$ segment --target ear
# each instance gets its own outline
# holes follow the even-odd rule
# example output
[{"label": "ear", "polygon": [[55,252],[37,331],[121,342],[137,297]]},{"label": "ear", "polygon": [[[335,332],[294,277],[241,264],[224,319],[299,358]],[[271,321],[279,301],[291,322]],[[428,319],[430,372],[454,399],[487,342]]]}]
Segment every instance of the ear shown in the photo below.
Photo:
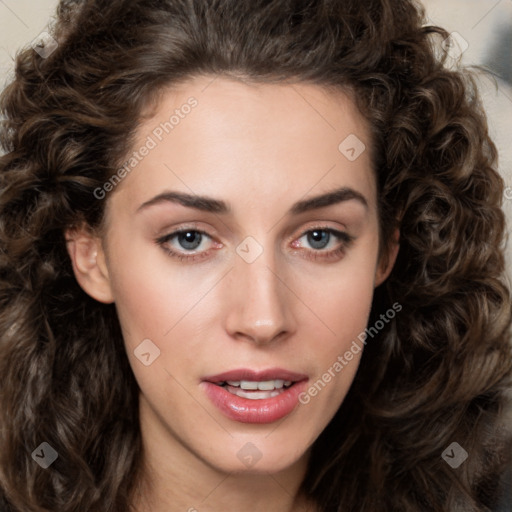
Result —
[{"label": "ear", "polygon": [[102,303],[110,303],[114,302],[106,261],[105,254],[101,243],[101,239],[93,234],[85,227],[66,230],[65,234],[67,250],[70,256],[74,273],[79,284],[84,291],[93,298]]},{"label": "ear", "polygon": [[398,254],[399,248],[399,243],[400,233],[398,227],[394,232],[392,238],[391,244],[388,252],[386,255],[382,255],[378,263],[375,276],[374,283],[374,287],[376,287],[383,283],[388,277],[395,263]]}]

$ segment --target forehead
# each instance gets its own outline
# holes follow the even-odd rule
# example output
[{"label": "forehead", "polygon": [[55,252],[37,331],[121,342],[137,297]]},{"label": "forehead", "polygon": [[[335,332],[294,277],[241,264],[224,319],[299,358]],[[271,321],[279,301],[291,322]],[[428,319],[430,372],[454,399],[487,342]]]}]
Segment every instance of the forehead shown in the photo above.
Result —
[{"label": "forehead", "polygon": [[311,84],[264,84],[246,83],[222,77],[202,76],[191,79],[163,92],[155,109],[140,124],[132,150],[127,156],[133,165],[114,192],[127,204],[137,205],[166,188],[213,196],[227,197],[229,202],[268,199],[273,196],[280,201],[288,196],[290,203],[316,187],[318,191],[341,184],[358,189],[371,197],[375,192],[370,149],[369,131],[366,122],[347,94]]}]

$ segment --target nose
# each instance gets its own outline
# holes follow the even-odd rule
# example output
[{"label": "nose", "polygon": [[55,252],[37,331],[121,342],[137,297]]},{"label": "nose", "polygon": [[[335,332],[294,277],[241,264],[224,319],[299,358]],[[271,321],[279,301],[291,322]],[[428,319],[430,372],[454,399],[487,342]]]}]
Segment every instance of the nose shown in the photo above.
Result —
[{"label": "nose", "polygon": [[250,341],[258,345],[266,345],[277,340],[283,340],[296,330],[296,323],[294,308],[296,299],[290,288],[282,267],[276,268],[274,254],[269,250],[265,250],[253,263],[248,263],[236,254],[234,267],[227,277],[224,291],[226,299],[227,313],[225,317],[225,329],[234,339]]}]

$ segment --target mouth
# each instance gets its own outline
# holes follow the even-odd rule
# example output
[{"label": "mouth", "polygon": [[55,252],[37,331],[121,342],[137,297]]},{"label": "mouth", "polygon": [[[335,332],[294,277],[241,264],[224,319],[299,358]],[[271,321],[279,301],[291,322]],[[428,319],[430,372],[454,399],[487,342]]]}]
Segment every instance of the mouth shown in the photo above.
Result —
[{"label": "mouth", "polygon": [[236,421],[247,423],[270,423],[285,416],[291,412],[297,404],[299,394],[303,390],[308,379],[307,375],[280,369],[257,371],[246,369],[240,369],[205,378],[203,382],[206,393],[212,402],[229,418]]},{"label": "mouth", "polygon": [[272,398],[279,395],[296,383],[289,380],[285,381],[281,379],[274,379],[276,380],[256,381],[251,381],[247,380],[239,381],[227,381],[216,384],[222,387],[227,391],[239,397],[254,400],[259,400],[268,398]]}]

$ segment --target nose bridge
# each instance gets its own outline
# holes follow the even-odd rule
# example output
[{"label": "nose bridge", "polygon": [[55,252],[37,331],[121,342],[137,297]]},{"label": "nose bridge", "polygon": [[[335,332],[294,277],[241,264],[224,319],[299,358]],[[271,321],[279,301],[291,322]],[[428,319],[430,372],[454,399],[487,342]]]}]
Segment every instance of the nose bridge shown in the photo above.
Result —
[{"label": "nose bridge", "polygon": [[284,332],[291,331],[294,327],[292,295],[284,283],[286,280],[284,275],[280,275],[283,271],[283,266],[276,260],[274,248],[268,245],[264,246],[251,237],[247,237],[236,249],[234,265],[228,284],[229,288],[230,304],[226,327],[231,336],[244,336],[260,343],[269,342]]}]

